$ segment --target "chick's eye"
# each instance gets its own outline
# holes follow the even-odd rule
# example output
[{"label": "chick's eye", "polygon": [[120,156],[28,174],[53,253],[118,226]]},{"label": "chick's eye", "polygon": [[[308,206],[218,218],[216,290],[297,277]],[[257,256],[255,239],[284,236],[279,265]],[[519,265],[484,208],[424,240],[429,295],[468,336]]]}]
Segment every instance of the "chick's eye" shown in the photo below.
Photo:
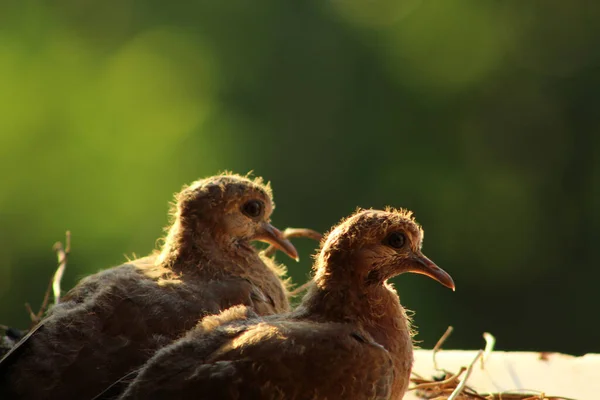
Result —
[{"label": "chick's eye", "polygon": [[394,248],[400,248],[404,245],[406,241],[406,237],[403,233],[399,232],[393,232],[387,236],[386,242],[387,244]]},{"label": "chick's eye", "polygon": [[246,202],[242,207],[242,212],[246,215],[252,218],[256,218],[256,217],[260,216],[263,210],[264,206],[262,202],[258,200],[253,200]]}]

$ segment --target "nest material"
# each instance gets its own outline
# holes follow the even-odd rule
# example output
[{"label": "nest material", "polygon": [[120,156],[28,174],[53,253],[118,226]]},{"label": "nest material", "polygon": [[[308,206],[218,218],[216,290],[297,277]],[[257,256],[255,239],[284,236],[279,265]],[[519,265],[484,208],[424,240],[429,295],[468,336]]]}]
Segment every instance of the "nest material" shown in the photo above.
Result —
[{"label": "nest material", "polygon": [[414,372],[411,381],[414,385],[408,390],[414,390],[417,397],[424,399],[439,400],[575,400],[559,396],[549,396],[542,392],[538,391],[509,391],[493,393],[479,393],[473,388],[467,385],[467,382],[475,364],[480,360],[482,369],[485,368],[485,362],[493,350],[495,343],[495,339],[490,333],[484,333],[483,336],[486,342],[485,350],[480,350],[470,364],[466,367],[461,367],[459,371],[454,373],[438,368],[436,357],[436,353],[440,350],[442,345],[453,330],[454,329],[450,326],[438,341],[434,347],[433,352],[433,363],[435,370],[441,372],[430,379],[426,379]]}]

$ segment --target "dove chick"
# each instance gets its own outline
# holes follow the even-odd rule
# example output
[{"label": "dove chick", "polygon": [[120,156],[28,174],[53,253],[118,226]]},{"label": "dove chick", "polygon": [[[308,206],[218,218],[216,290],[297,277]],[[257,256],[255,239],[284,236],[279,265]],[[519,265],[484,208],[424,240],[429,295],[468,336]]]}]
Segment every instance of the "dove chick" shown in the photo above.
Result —
[{"label": "dove chick", "polygon": [[238,304],[246,305],[259,315],[289,311],[284,269],[269,258],[261,256],[252,245],[252,241],[264,241],[272,244],[294,259],[298,257],[296,249],[269,221],[274,207],[271,189],[259,178],[254,180],[234,174],[225,174],[199,180],[185,187],[176,195],[172,213],[172,221],[161,249],[150,255],[84,278],[50,311],[49,315],[0,361],[0,398],[41,399],[87,398],[93,397],[118,378],[142,365],[157,349],[179,337],[206,315],[214,314]]},{"label": "dove chick", "polygon": [[216,316],[207,317],[182,338],[160,350],[146,363],[120,399],[162,399],[183,398],[232,400],[237,399],[330,399],[351,398],[355,400],[401,399],[408,385],[413,359],[413,348],[410,323],[395,291],[387,281],[394,276],[407,272],[423,274],[454,290],[453,279],[424,255],[421,251],[423,232],[408,210],[360,210],[333,228],[324,240],[314,265],[315,275],[310,288],[297,309],[289,313],[260,317],[244,306],[236,306]]}]

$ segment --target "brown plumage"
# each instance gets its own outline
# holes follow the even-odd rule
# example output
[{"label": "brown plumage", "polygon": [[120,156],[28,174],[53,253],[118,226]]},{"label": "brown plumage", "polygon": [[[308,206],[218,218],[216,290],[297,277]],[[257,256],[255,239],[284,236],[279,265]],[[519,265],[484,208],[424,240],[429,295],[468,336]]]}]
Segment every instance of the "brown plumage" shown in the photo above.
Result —
[{"label": "brown plumage", "polygon": [[101,272],[84,279],[64,297],[61,303],[53,308],[47,318],[38,326],[0,362],[0,398],[40,399],[91,398],[117,379],[142,364],[158,349],[193,327],[201,317],[219,312],[237,304],[247,305],[260,315],[289,311],[286,284],[281,278],[286,270],[269,258],[261,256],[249,242],[256,240],[266,241],[278,247],[293,258],[297,258],[296,248],[268,221],[274,206],[270,188],[259,179],[253,180],[236,175],[221,175],[197,181],[183,189],[176,197],[172,222],[163,246],[159,252]]},{"label": "brown plumage", "polygon": [[355,400],[378,399],[401,399],[407,387],[413,360],[413,354],[410,324],[395,292],[387,280],[406,271],[424,274],[451,288],[455,286],[450,276],[421,253],[422,231],[408,211],[390,209],[385,211],[367,210],[358,212],[335,227],[324,240],[315,264],[315,275],[312,286],[298,308],[291,313],[260,318],[241,305],[219,315],[205,318],[183,338],[160,350],[146,364],[120,400],[143,399],[282,399],[330,400],[347,398]]}]

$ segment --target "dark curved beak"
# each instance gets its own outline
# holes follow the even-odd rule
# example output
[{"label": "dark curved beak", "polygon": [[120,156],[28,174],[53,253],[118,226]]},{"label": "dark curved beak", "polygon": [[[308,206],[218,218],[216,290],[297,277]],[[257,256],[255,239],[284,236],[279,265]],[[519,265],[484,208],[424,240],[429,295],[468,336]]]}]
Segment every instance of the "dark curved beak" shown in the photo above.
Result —
[{"label": "dark curved beak", "polygon": [[408,272],[425,275],[431,278],[445,286],[455,291],[455,286],[454,282],[452,278],[449,274],[439,267],[432,261],[420,252],[412,258],[412,266],[405,272]]},{"label": "dark curved beak", "polygon": [[252,240],[262,241],[273,245],[293,259],[297,261],[299,260],[298,252],[291,242],[283,235],[284,234],[272,225],[266,222],[263,222],[260,227],[257,233]]}]

